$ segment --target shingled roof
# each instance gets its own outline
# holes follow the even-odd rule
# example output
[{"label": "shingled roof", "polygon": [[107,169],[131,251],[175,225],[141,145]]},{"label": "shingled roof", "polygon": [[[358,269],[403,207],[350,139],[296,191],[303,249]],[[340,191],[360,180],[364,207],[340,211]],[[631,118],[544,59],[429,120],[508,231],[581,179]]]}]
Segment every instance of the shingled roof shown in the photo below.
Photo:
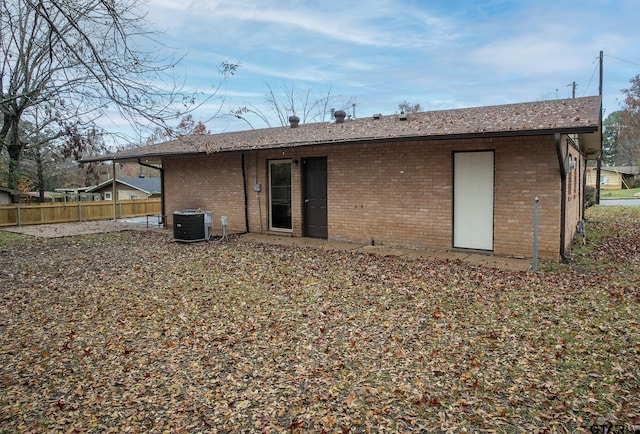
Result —
[{"label": "shingled roof", "polygon": [[393,115],[348,120],[343,123],[323,123],[301,124],[298,128],[281,127],[192,136],[126,151],[88,158],[81,161],[128,160],[154,158],[173,155],[239,151],[305,146],[320,144],[352,143],[368,141],[411,139],[433,139],[444,138],[512,135],[534,135],[558,133],[592,133],[597,131],[600,123],[601,100],[599,96],[459,109],[413,113],[405,116]]},{"label": "shingled roof", "polygon": [[[116,178],[117,182],[121,183],[130,187],[141,191],[149,195],[161,193],[161,181],[159,177],[145,178],[139,178]],[[94,192],[104,187],[104,186],[112,184],[112,178],[87,190],[90,192]]]}]

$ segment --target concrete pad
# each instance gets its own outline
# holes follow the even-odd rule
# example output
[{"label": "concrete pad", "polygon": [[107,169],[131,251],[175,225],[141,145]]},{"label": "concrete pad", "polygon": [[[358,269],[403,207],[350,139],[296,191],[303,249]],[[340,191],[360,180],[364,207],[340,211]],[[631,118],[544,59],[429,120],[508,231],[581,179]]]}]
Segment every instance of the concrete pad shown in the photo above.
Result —
[{"label": "concrete pad", "polygon": [[294,237],[287,235],[280,235],[249,233],[240,235],[243,240],[269,244],[294,246],[303,247],[312,247],[327,250],[355,250],[363,247],[363,244],[335,241],[331,241],[322,239],[298,237]]},{"label": "concrete pad", "polygon": [[145,224],[108,220],[101,220],[97,221],[88,221],[64,223],[18,226],[5,227],[1,229],[2,231],[15,233],[44,238],[54,238],[89,234],[113,232],[119,231],[147,229]]},{"label": "concrete pad", "polygon": [[[312,238],[294,237],[286,235],[246,233],[239,236],[244,240],[268,244],[315,248],[324,250],[351,251],[358,251],[386,256],[390,255],[414,259],[459,260],[470,264],[515,271],[528,271],[531,267],[531,260],[501,257],[483,253],[427,249],[418,249],[379,245],[373,246],[368,244],[334,241]],[[48,238],[132,230],[149,230],[171,232],[158,226],[148,226],[142,222],[103,220],[101,221],[91,221],[1,228],[4,231]]]},{"label": "concrete pad", "polygon": [[414,259],[459,260],[470,264],[515,271],[528,271],[531,267],[531,261],[526,259],[501,257],[486,253],[423,249],[404,248],[380,245],[374,246],[363,244],[308,238],[263,234],[242,234],[241,239],[269,244],[298,246],[303,247],[312,247],[327,250],[359,251],[386,256],[396,256]]}]

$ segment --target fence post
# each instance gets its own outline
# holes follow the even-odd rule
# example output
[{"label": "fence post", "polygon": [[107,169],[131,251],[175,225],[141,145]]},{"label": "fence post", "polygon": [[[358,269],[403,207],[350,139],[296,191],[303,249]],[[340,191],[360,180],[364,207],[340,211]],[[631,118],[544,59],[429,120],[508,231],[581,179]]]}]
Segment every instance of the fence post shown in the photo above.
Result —
[{"label": "fence post", "polygon": [[116,182],[117,182],[116,173],[116,169],[115,160],[111,160],[112,168],[112,185],[111,192],[112,190],[113,212],[113,220],[116,221],[117,219],[117,206],[118,194]]},{"label": "fence post", "polygon": [[[18,203],[11,204],[0,208],[0,225],[8,225],[15,226],[84,221],[86,212],[88,220],[99,220],[117,217],[122,218],[155,214],[160,214],[162,209],[160,200],[155,199],[122,202],[115,206],[107,200],[87,203],[69,201],[65,203],[58,203],[28,204],[24,207]],[[23,208],[28,211],[23,216]],[[117,215],[119,209],[121,215]]]},{"label": "fence post", "polygon": [[537,272],[538,252],[538,206],[539,200],[537,195],[534,200],[534,213],[533,244],[533,251],[532,266],[532,270],[534,273]]}]

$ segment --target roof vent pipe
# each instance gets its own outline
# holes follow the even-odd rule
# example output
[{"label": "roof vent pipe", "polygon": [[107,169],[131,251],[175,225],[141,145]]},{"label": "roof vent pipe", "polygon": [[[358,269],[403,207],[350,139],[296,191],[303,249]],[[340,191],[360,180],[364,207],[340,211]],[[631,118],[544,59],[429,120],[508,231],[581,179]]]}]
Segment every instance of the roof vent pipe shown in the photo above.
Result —
[{"label": "roof vent pipe", "polygon": [[342,110],[338,110],[334,112],[335,122],[338,123],[344,123],[345,121],[346,116],[346,112]]},{"label": "roof vent pipe", "polygon": [[298,117],[299,116],[293,115],[289,117],[290,128],[296,128],[299,126],[300,118]]}]

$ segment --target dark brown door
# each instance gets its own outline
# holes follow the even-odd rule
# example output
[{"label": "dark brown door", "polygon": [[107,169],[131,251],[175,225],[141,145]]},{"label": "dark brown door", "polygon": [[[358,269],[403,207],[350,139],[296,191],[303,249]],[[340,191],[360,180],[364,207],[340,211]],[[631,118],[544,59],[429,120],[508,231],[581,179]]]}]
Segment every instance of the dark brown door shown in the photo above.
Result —
[{"label": "dark brown door", "polygon": [[303,219],[304,235],[307,237],[327,239],[328,235],[327,220],[327,161],[326,157],[321,157],[317,158],[308,158],[302,160],[303,170]]}]

